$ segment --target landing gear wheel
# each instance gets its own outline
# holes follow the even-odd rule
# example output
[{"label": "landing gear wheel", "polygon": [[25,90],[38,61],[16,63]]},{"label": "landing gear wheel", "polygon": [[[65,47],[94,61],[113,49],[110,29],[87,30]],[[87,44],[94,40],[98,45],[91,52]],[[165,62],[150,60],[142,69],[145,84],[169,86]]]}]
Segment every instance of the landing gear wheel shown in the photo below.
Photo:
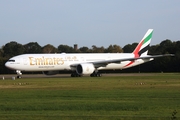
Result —
[{"label": "landing gear wheel", "polygon": [[17,78],[21,78],[21,77],[22,74],[20,70],[16,70],[17,76]]},{"label": "landing gear wheel", "polygon": [[94,77],[101,77],[102,76],[101,73],[94,73],[96,72],[93,73],[89,76]]},{"label": "landing gear wheel", "polygon": [[97,73],[97,77],[101,77],[103,75],[101,73]]},{"label": "landing gear wheel", "polygon": [[72,73],[71,76],[72,77],[80,77],[83,76],[76,73]]},{"label": "landing gear wheel", "polygon": [[23,78],[21,76],[17,76],[18,79]]}]

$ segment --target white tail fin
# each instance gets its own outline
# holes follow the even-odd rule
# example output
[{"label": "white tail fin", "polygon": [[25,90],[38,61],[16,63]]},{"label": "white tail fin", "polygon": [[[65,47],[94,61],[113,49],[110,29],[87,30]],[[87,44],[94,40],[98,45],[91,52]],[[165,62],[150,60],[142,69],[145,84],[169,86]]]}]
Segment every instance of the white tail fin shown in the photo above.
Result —
[{"label": "white tail fin", "polygon": [[150,46],[151,39],[152,37],[153,29],[149,29],[146,33],[143,38],[139,43],[133,52],[135,56],[135,57],[139,57],[142,56],[147,55],[149,46]]}]

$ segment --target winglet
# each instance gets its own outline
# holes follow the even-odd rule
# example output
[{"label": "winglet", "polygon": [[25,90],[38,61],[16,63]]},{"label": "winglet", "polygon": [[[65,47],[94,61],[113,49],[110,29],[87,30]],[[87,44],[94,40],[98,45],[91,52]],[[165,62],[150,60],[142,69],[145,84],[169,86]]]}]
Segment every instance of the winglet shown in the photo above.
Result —
[{"label": "winglet", "polygon": [[139,43],[133,52],[133,53],[135,56],[135,58],[140,57],[141,55],[144,56],[142,55],[147,55],[149,46],[150,46],[150,44],[153,32],[153,29],[149,29],[146,33],[143,38]]}]

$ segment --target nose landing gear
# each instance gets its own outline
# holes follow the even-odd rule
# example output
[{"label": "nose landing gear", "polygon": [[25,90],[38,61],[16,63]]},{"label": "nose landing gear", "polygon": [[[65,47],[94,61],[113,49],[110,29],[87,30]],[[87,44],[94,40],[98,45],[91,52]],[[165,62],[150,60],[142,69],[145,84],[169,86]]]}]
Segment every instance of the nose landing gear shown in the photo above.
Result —
[{"label": "nose landing gear", "polygon": [[17,78],[21,78],[21,77],[22,74],[20,70],[16,70],[17,76]]}]

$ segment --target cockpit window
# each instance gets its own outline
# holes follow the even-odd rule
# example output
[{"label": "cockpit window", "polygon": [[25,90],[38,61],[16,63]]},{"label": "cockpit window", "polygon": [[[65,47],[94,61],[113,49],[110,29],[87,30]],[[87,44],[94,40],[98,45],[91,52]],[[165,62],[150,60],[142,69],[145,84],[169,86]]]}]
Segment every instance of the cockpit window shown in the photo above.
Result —
[{"label": "cockpit window", "polygon": [[15,60],[8,60],[8,62],[15,62]]}]

